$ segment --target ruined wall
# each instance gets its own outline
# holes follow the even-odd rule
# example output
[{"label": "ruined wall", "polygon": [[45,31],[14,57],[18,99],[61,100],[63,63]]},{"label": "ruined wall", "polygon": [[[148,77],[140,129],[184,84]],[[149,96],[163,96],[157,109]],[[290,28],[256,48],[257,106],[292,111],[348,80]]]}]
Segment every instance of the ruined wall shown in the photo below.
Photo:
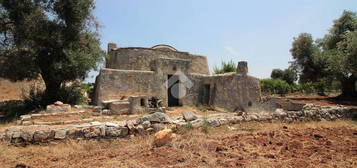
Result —
[{"label": "ruined wall", "polygon": [[142,70],[149,71],[153,70],[152,63],[159,58],[163,58],[182,59],[191,61],[191,65],[188,69],[189,73],[209,74],[208,63],[206,57],[197,55],[193,55],[186,52],[182,52],[166,50],[153,49],[149,48],[136,48],[130,47],[132,48],[118,48],[114,49],[109,52],[110,57],[107,61],[106,68],[116,69],[129,70]]},{"label": "ruined wall", "polygon": [[[194,83],[193,87],[187,90],[187,95],[184,101],[188,104],[193,104],[195,105],[208,103],[206,104],[224,108],[231,111],[240,110],[245,110],[251,106],[253,106],[260,101],[260,90],[259,79],[245,75],[234,73],[225,73],[227,74],[211,75],[213,76],[194,74],[190,75],[190,80]],[[205,102],[207,94],[205,91],[205,86],[209,86],[209,98],[208,102]]]},{"label": "ruined wall", "polygon": [[155,83],[154,71],[137,71],[119,70],[102,68],[99,75],[97,76],[96,83],[95,96],[94,103],[100,105],[103,100],[121,99],[127,97],[131,95],[151,95],[155,96],[159,91],[155,91],[155,87],[152,87]]}]

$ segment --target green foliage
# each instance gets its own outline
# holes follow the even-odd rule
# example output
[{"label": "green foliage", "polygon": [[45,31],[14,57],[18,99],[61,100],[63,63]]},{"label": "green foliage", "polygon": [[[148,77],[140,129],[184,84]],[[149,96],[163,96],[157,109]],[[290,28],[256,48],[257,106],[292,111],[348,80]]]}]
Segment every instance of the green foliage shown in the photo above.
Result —
[{"label": "green foliage", "polygon": [[[79,82],[75,82],[71,84],[66,86],[65,85],[60,87],[57,94],[58,98],[64,103],[69,104],[87,104],[87,98],[84,93],[89,86],[85,84],[77,83]],[[46,97],[46,93],[43,91],[38,91],[34,88],[31,88],[29,94],[30,95],[24,95],[23,98],[25,104],[28,109],[45,109],[47,104],[47,101],[45,101]]]},{"label": "green foliage", "polygon": [[326,92],[330,89],[330,85],[328,80],[326,78],[322,78],[320,79],[315,83],[314,84],[314,88],[315,88],[318,95],[322,96],[326,96]]},{"label": "green foliage", "polygon": [[193,127],[191,123],[192,122],[187,122],[187,124],[180,126],[178,130],[177,131],[178,133],[183,134],[193,129]]},{"label": "green foliage", "polygon": [[271,73],[271,78],[274,79],[283,79],[284,73],[284,71],[280,69],[273,69]]},{"label": "green foliage", "polygon": [[17,118],[21,115],[23,115],[27,113],[32,109],[27,108],[25,104],[21,101],[8,101],[6,102],[1,102],[0,105],[0,114],[2,114],[5,116],[2,118],[0,118],[0,123],[3,123],[10,122]]},{"label": "green foliage", "polygon": [[204,122],[201,128],[202,131],[206,134],[208,134],[211,127],[210,123],[206,120],[204,120]]},{"label": "green foliage", "polygon": [[297,75],[293,70],[289,69],[282,70],[280,69],[273,69],[273,70],[271,74],[271,78],[274,79],[280,79],[285,81],[289,84],[291,85],[294,84],[294,83],[297,79]]},{"label": "green foliage", "polygon": [[273,94],[277,94],[284,95],[290,93],[291,89],[289,84],[285,81],[278,79],[264,79],[260,81],[261,87],[262,92]]},{"label": "green foliage", "polygon": [[222,61],[221,68],[219,68],[215,66],[214,69],[214,74],[221,74],[229,72],[236,72],[237,68],[237,64],[235,63],[231,60],[232,61],[226,62]]},{"label": "green foliage", "polygon": [[349,11],[344,11],[340,18],[336,19],[332,27],[323,39],[313,40],[311,35],[306,33],[300,34],[298,38],[294,38],[293,45],[291,51],[294,60],[291,65],[292,69],[293,69],[300,74],[300,80],[302,83],[307,82],[314,82],[316,88],[321,95],[326,88],[326,82],[324,78],[337,80],[341,82],[342,92],[341,96],[346,97],[357,97],[357,91],[355,87],[357,79],[357,17],[356,13]]},{"label": "green foliage", "polygon": [[20,1],[6,0],[0,1],[0,76],[10,79],[14,81],[29,79],[35,79],[41,76],[46,86],[46,90],[43,96],[44,104],[52,103],[57,100],[75,102],[73,97],[67,100],[62,99],[70,95],[64,96],[64,92],[71,90],[76,92],[75,88],[64,88],[64,84],[71,81],[84,79],[89,71],[97,67],[97,63],[103,60],[104,53],[100,48],[100,43],[98,33],[98,25],[92,14],[95,6],[94,0],[58,1],[42,1],[24,0]]},{"label": "green foliage", "polygon": [[313,39],[311,35],[312,34],[305,33],[301,33],[296,39],[295,37],[291,48],[290,51],[293,57],[294,61],[291,62],[291,67],[290,65],[291,70],[295,71],[295,72],[300,74],[299,78],[301,83],[308,82],[313,82],[322,77],[326,74],[326,60],[322,59],[321,55],[321,51],[317,44]]}]

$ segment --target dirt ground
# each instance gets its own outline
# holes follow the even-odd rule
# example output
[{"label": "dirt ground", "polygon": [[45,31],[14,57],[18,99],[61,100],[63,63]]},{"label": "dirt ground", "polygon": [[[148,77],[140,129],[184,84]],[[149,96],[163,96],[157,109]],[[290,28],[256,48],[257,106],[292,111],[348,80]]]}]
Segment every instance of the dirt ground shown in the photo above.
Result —
[{"label": "dirt ground", "polygon": [[321,96],[310,96],[300,95],[297,95],[293,96],[288,96],[281,99],[288,99],[293,101],[296,102],[304,104],[309,104],[307,103],[314,104],[324,106],[332,106],[337,104],[346,106],[348,107],[357,108],[357,99],[345,100],[340,100],[335,98],[337,97]]},{"label": "dirt ground", "polygon": [[31,87],[34,87],[42,89],[44,88],[44,85],[41,80],[24,81],[16,82],[12,82],[3,78],[0,78],[0,101],[13,100],[21,100],[25,94],[25,97],[28,93]]},{"label": "dirt ground", "polygon": [[4,143],[0,143],[0,167],[14,167],[18,165],[33,167],[103,167],[107,168],[112,167],[305,167],[357,167],[357,121],[334,121],[332,122],[316,122],[287,124],[283,123],[259,123],[253,122],[217,128],[210,128],[207,134],[199,130],[187,130],[177,136],[171,144],[161,147],[152,147],[152,136],[136,137],[129,139],[78,141],[55,142],[50,144],[34,145],[23,147],[14,147]]}]

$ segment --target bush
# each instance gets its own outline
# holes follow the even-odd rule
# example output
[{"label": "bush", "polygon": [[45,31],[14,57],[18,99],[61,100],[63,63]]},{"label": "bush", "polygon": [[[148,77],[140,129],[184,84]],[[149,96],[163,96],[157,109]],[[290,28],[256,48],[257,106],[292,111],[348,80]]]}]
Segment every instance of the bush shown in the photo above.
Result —
[{"label": "bush", "polygon": [[208,134],[211,127],[210,123],[206,120],[205,119],[201,129],[205,134]]},{"label": "bush", "polygon": [[214,74],[221,74],[229,72],[236,72],[237,68],[236,62],[235,64],[232,60],[228,62],[227,63],[223,61],[221,65],[221,68],[219,68],[215,66],[214,69]]},{"label": "bush", "polygon": [[264,79],[260,81],[261,83],[261,88],[262,92],[273,94],[277,94],[284,95],[290,93],[291,89],[290,85],[285,81],[278,79]]},{"label": "bush", "polygon": [[273,69],[273,71],[271,73],[271,78],[274,79],[280,79],[286,81],[289,85],[293,85],[297,79],[297,75],[293,70],[289,69],[282,70],[280,69]]},{"label": "bush", "polygon": [[326,78],[322,78],[320,79],[316,82],[314,83],[314,87],[318,95],[322,96],[326,96],[326,91],[327,93],[330,89],[330,83]]}]

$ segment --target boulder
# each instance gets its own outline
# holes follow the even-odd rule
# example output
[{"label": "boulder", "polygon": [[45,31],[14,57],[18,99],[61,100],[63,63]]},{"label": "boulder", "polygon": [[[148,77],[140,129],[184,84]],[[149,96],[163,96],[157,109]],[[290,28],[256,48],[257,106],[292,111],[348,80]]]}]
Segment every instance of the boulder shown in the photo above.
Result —
[{"label": "boulder", "polygon": [[172,130],[170,129],[164,129],[164,130],[157,132],[154,136],[154,145],[158,147],[161,146],[165,145],[171,142],[172,140],[175,136],[172,132]]},{"label": "boulder", "polygon": [[198,118],[196,114],[192,112],[183,112],[182,115],[185,121],[192,121],[197,119]]}]

